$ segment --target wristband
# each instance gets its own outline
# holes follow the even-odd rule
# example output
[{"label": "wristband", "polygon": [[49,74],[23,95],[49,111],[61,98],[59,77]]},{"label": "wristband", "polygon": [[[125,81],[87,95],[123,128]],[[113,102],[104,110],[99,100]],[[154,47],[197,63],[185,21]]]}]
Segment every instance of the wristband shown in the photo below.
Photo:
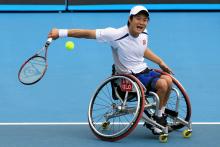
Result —
[{"label": "wristband", "polygon": [[59,37],[68,37],[68,30],[66,29],[59,29],[58,33],[59,31]]}]

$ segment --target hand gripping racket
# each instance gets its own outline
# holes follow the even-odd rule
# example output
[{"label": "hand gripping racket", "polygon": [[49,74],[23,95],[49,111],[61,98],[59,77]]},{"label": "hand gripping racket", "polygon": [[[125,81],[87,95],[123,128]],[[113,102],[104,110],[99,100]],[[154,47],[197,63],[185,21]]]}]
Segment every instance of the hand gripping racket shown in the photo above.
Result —
[{"label": "hand gripping racket", "polygon": [[25,61],[20,68],[19,72],[18,73],[18,78],[20,82],[26,85],[31,85],[36,83],[41,80],[45,73],[47,69],[48,64],[47,61],[47,52],[48,48],[52,41],[52,38],[48,38],[48,39],[43,47],[34,55]]}]

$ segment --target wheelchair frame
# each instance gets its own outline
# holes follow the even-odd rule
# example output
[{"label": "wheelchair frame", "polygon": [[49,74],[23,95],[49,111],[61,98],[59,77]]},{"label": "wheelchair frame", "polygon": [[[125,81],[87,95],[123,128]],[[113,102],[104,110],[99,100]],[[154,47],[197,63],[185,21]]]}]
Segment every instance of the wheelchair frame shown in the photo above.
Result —
[{"label": "wheelchair frame", "polygon": [[[159,136],[159,140],[162,142],[167,142],[169,130],[168,126],[164,127],[152,119],[152,115],[159,110],[159,98],[157,94],[152,91],[148,91],[145,87],[137,78],[132,75],[119,75],[115,74],[105,80],[97,89],[90,102],[88,114],[88,119],[89,125],[94,134],[99,138],[103,140],[110,141],[116,141],[128,136],[137,125],[141,119],[146,123],[161,130],[163,132]],[[190,119],[191,115],[191,105],[187,94],[182,86],[179,81],[172,76],[162,71],[154,69],[155,71],[159,72],[164,75],[168,75],[172,78],[173,82],[177,87],[171,88],[177,96],[175,110],[166,109],[171,115],[172,124],[174,124],[170,127],[174,130],[182,128],[185,126],[189,129],[183,130],[183,136],[187,138],[191,136],[192,128]],[[114,91],[116,96],[116,101],[120,101],[120,104],[115,103],[111,102],[113,103],[109,106],[114,110],[111,112],[107,112],[102,116],[98,122],[94,122],[93,113],[95,102],[99,97],[100,92],[104,86],[108,84],[110,81],[112,91]],[[124,124],[125,128],[122,129],[116,133],[110,134],[107,133],[110,125],[112,125],[109,120],[113,119],[114,124],[114,118],[132,114],[136,114],[131,118],[131,122]],[[125,93],[123,100],[112,83],[115,79],[124,79],[128,81],[133,85],[132,89],[128,89],[124,91]],[[178,113],[180,100],[180,93],[182,94],[186,104],[187,110],[185,118],[178,117]],[[132,101],[128,99],[128,95],[132,92],[133,89],[136,94],[135,97],[136,97],[137,107],[128,107],[127,104]],[[154,103],[148,103],[148,98],[150,95],[153,99]],[[102,118],[104,122],[99,122]],[[109,95],[111,93],[109,89],[108,91]],[[115,97],[113,95],[110,97]],[[115,125],[120,125],[119,123]],[[102,109],[101,107],[98,109]],[[114,125],[113,128],[114,130]]]}]

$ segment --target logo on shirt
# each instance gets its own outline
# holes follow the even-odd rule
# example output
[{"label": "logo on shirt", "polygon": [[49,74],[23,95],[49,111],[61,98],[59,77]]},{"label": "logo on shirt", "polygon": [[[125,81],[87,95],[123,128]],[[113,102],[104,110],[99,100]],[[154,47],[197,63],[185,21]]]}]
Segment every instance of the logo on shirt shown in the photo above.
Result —
[{"label": "logo on shirt", "polygon": [[143,45],[146,45],[146,40],[143,40]]}]

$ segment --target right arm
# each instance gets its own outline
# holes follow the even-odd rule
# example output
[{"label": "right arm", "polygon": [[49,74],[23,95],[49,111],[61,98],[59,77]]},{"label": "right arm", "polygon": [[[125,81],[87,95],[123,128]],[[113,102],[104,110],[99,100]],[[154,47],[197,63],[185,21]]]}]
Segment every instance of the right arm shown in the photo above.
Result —
[{"label": "right arm", "polygon": [[[75,29],[70,29],[68,30],[67,31],[67,37],[83,38],[90,39],[96,39],[96,30],[91,30]],[[59,29],[52,29],[48,35],[48,38],[52,38],[55,39],[59,38]]]}]

